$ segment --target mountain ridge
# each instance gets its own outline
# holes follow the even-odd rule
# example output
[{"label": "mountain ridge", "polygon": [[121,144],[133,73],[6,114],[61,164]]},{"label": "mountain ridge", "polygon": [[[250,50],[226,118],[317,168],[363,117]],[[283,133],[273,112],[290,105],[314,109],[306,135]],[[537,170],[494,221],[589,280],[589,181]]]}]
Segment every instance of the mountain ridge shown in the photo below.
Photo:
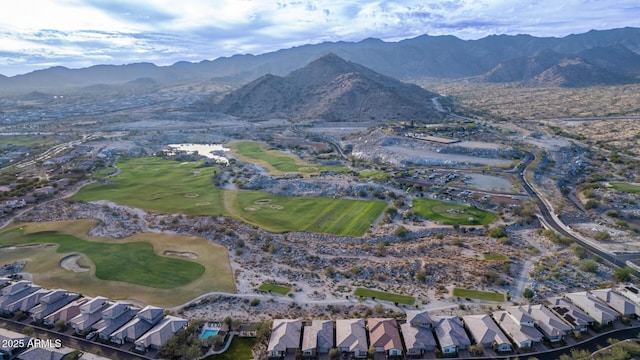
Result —
[{"label": "mountain ridge", "polygon": [[524,34],[516,35],[493,35],[475,40],[463,40],[451,35],[434,36],[424,35],[395,42],[387,42],[377,39],[370,38],[357,42],[325,42],[317,44],[307,44],[257,55],[246,54],[194,62],[181,61],[169,66],[159,66],[149,63],[138,63],[123,65],[96,65],[88,68],[70,69],[59,67],[49,68],[11,77],[0,77],[0,89],[39,89],[95,85],[100,83],[109,84],[125,83],[140,78],[152,78],[160,83],[171,84],[193,81],[212,81],[230,83],[237,85],[244,84],[266,74],[285,75],[305,65],[324,54],[331,52],[345,59],[362,65],[384,75],[402,79],[429,78],[456,78],[481,77],[501,63],[520,57],[529,57],[543,50],[549,50],[563,54],[571,55],[594,48],[619,45],[636,54],[640,53],[640,28],[628,27],[608,30],[593,30],[586,33],[569,35],[561,38],[532,36]]},{"label": "mountain ridge", "polygon": [[194,110],[220,112],[244,118],[253,118],[282,117],[294,120],[311,119],[322,119],[330,121],[342,121],[383,120],[439,118],[443,115],[433,109],[431,98],[438,96],[413,84],[407,84],[395,79],[385,76],[358,64],[343,59],[332,53],[329,53],[290,73],[284,77],[268,74],[253,81],[228,94],[220,100],[209,99],[194,105]]}]

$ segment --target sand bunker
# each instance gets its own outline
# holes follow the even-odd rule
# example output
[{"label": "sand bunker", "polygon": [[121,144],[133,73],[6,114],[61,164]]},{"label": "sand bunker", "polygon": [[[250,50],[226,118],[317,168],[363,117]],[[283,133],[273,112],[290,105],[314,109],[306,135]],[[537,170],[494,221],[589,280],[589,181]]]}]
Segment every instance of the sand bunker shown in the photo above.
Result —
[{"label": "sand bunker", "polygon": [[195,198],[199,196],[199,194],[195,193],[188,193],[184,195],[184,197],[189,198]]},{"label": "sand bunker", "polygon": [[81,256],[77,254],[73,254],[65,257],[61,260],[60,265],[62,268],[75,272],[85,272],[90,270],[89,268],[83,267],[78,264],[77,261],[80,257]]},{"label": "sand bunker", "polygon": [[256,211],[259,209],[255,207],[246,207],[245,210],[248,211]]},{"label": "sand bunker", "polygon": [[255,201],[255,204],[261,205],[265,205],[271,203],[271,199],[263,199]]},{"label": "sand bunker", "polygon": [[272,205],[269,207],[275,210],[280,210],[284,209],[284,207],[280,205]]},{"label": "sand bunker", "polygon": [[190,259],[197,259],[197,254],[196,254],[192,252],[184,252],[169,250],[165,250],[163,253],[163,255],[170,255],[184,257]]},{"label": "sand bunker", "polygon": [[198,176],[201,175],[201,172],[198,170],[194,170],[193,173],[194,176]]},{"label": "sand bunker", "polygon": [[24,245],[18,245],[6,246],[0,247],[0,250],[14,250],[18,249],[35,248],[40,247],[43,245],[41,244],[26,244]]},{"label": "sand bunker", "polygon": [[206,206],[212,204],[209,202],[200,202],[196,203],[196,206]]}]

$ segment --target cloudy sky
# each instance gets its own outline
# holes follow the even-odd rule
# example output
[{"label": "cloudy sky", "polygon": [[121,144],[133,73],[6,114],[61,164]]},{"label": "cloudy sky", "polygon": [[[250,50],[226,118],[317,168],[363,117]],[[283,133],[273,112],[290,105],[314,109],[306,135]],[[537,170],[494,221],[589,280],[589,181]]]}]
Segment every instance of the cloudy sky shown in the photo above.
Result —
[{"label": "cloudy sky", "polygon": [[368,37],[380,38],[386,41],[396,41],[421,35],[454,35],[463,39],[476,39],[493,34],[526,34],[560,37],[593,29],[601,30],[627,26],[640,27],[640,3],[636,0],[409,0],[387,1],[352,0],[108,0],[11,0],[3,3],[0,19],[0,74],[11,76],[57,65],[75,68],[101,64],[123,64],[135,62],[151,62],[161,65],[169,65],[181,60],[194,61],[247,53],[257,54],[309,43],[328,41],[359,41]]}]

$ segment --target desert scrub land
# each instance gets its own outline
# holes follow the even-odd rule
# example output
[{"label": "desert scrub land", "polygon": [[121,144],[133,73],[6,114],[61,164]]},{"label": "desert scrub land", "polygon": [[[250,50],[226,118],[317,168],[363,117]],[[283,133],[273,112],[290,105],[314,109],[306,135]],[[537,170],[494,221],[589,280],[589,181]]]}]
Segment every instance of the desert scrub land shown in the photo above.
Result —
[{"label": "desert scrub land", "polygon": [[[95,221],[90,220],[69,220],[52,222],[17,224],[0,233],[0,261],[7,263],[18,261],[27,261],[25,271],[33,274],[34,282],[46,287],[55,288],[60,287],[90,295],[106,295],[115,299],[129,299],[162,306],[178,305],[210,291],[236,292],[236,287],[232,275],[226,247],[209,243],[205,239],[191,236],[143,233],[124,239],[113,239],[87,236]],[[79,272],[64,269],[61,265],[62,260],[70,254],[80,254],[78,265],[88,270]]]},{"label": "desert scrub land", "polygon": [[613,86],[600,86],[581,88],[530,88],[520,87],[517,83],[495,84],[464,82],[437,83],[421,84],[425,87],[444,95],[452,96],[462,105],[469,108],[478,109],[485,114],[500,119],[509,119],[524,120],[558,118],[593,117],[623,116],[640,115],[640,105],[637,100],[640,92],[640,84],[636,84]]}]

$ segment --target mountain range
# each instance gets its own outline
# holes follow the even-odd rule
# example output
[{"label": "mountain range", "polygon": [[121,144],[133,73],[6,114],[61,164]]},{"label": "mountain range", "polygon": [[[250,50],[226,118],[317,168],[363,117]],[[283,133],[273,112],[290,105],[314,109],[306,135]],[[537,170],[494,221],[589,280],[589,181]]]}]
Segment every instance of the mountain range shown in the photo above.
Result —
[{"label": "mountain range", "polygon": [[345,60],[330,52],[306,66],[294,71],[283,77],[267,74],[231,92],[219,100],[212,98],[194,104],[192,108],[199,111],[214,111],[245,118],[279,117],[293,119],[323,119],[329,121],[337,121],[347,119],[355,121],[367,120],[428,119],[441,118],[442,114],[435,110],[431,99],[438,95],[413,84],[408,84],[378,73],[358,64]]},{"label": "mountain range", "polygon": [[397,42],[387,42],[372,38],[357,42],[329,42],[299,46],[259,55],[237,55],[194,63],[179,62],[169,66],[159,66],[149,63],[140,63],[124,65],[101,65],[78,69],[55,67],[12,77],[0,76],[0,89],[41,89],[65,87],[79,87],[98,84],[122,84],[141,78],[151,79],[160,84],[172,84],[204,80],[235,85],[242,85],[268,74],[282,76],[302,67],[328,53],[333,53],[346,60],[360,64],[384,75],[405,80],[428,78],[474,78],[480,81],[519,81],[525,86],[581,86],[640,82],[640,28],[625,28],[597,31],[557,38],[525,35],[495,35],[476,40],[462,40],[453,36],[422,36]]}]

